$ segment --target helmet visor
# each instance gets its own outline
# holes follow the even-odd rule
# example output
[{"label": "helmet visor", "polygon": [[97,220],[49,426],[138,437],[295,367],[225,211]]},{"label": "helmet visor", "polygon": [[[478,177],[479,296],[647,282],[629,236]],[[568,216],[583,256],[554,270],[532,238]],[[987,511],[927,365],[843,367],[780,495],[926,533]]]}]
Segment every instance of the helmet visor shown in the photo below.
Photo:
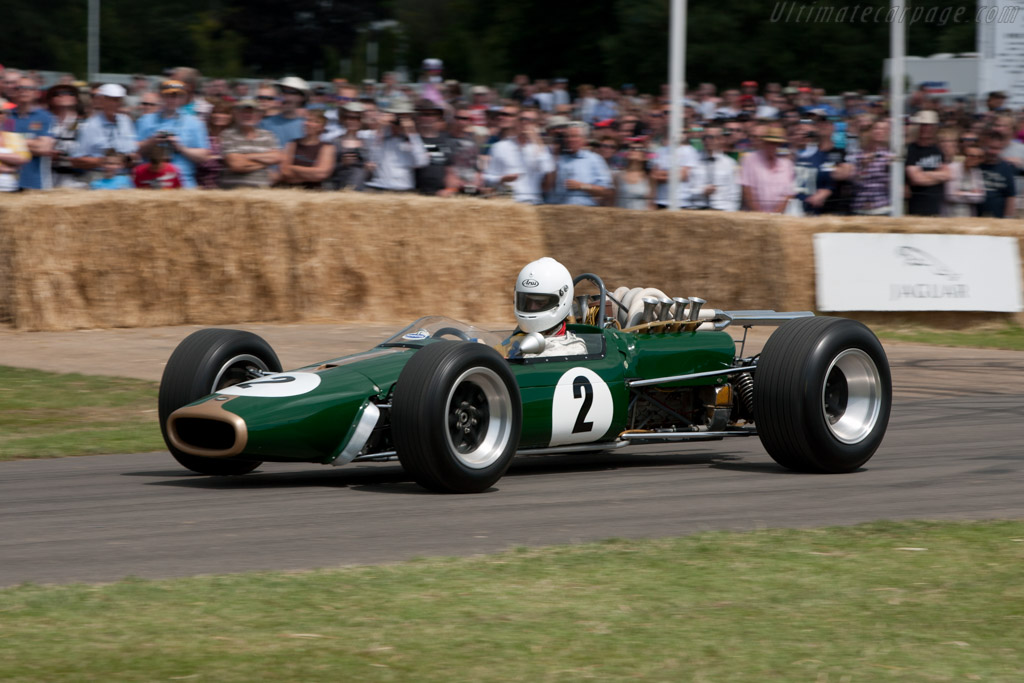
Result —
[{"label": "helmet visor", "polygon": [[516,310],[522,313],[537,313],[556,308],[559,303],[559,296],[556,294],[548,294],[521,292],[516,292]]}]

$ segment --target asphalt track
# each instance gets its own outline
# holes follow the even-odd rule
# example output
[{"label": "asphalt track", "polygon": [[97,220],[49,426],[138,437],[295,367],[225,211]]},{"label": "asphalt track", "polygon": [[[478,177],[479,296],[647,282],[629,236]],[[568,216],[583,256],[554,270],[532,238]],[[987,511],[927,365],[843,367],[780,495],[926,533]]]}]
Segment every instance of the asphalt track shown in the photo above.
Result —
[{"label": "asphalt track", "polygon": [[515,547],[583,542],[614,537],[662,537],[712,530],[843,525],[875,520],[1024,518],[1024,388],[1024,353],[971,350],[887,344],[893,370],[895,399],[888,435],[873,459],[859,472],[839,476],[793,474],[773,464],[755,439],[626,449],[602,455],[519,458],[495,488],[481,495],[449,496],[425,493],[406,477],[396,462],[342,467],[266,465],[254,474],[226,479],[189,475],[165,453],[87,457],[0,463],[0,587],[21,583],[108,582],[128,576],[155,578],[256,570],[292,570],[399,561],[419,556],[483,554]]}]

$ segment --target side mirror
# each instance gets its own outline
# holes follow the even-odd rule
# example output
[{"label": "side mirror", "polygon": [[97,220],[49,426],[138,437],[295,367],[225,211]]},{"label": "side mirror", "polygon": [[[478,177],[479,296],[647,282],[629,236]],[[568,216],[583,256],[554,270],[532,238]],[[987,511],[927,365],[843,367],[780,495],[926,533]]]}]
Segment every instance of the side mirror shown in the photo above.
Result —
[{"label": "side mirror", "polygon": [[538,332],[531,332],[526,335],[520,343],[520,350],[522,354],[530,354],[532,355],[542,353],[546,347],[546,340],[542,334]]}]

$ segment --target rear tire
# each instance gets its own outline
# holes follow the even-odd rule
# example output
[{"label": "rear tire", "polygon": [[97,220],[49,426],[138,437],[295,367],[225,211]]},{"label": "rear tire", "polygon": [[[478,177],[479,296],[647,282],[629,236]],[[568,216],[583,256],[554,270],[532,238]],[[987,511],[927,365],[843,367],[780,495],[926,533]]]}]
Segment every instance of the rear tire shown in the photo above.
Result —
[{"label": "rear tire", "polygon": [[197,473],[209,475],[241,475],[251,472],[263,463],[256,461],[209,458],[186,454],[175,448],[168,438],[166,425],[169,415],[179,408],[217,391],[251,378],[248,369],[253,368],[266,372],[279,372],[283,370],[276,354],[267,342],[257,335],[245,331],[210,328],[197,331],[185,338],[174,351],[166,364],[160,385],[158,409],[161,430],[166,444],[173,457],[183,466]]},{"label": "rear tire", "polygon": [[516,452],[521,432],[522,408],[517,382],[506,361],[492,348],[476,343],[439,341],[427,345],[412,356],[399,375],[392,400],[392,434],[400,462],[418,484],[432,491],[454,493],[477,493],[487,490],[503,476]]},{"label": "rear tire", "polygon": [[845,473],[858,469],[871,458],[883,439],[890,414],[892,390],[890,370],[885,352],[875,335],[862,323],[842,318],[814,317],[794,319],[779,327],[768,339],[758,361],[754,387],[755,423],[764,448],[777,463],[793,470],[826,473]]}]

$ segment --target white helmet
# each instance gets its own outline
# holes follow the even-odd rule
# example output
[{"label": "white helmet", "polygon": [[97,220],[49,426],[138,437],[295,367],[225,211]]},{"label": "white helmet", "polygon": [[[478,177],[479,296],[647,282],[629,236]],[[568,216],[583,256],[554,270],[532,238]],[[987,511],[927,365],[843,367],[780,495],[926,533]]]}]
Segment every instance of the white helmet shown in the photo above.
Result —
[{"label": "white helmet", "polygon": [[556,326],[569,316],[573,297],[573,284],[571,275],[567,268],[557,261],[549,257],[544,257],[525,266],[519,273],[514,290],[514,308],[519,327],[524,332],[543,332]]}]

